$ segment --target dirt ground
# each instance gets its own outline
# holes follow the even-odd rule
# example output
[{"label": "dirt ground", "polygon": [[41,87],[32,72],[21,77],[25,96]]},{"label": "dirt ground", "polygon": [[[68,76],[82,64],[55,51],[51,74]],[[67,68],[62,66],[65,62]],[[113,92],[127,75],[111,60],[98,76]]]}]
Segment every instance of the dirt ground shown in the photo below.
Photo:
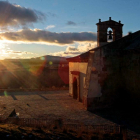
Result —
[{"label": "dirt ground", "polygon": [[78,120],[85,123],[85,122],[91,124],[114,124],[114,123],[97,115],[96,115],[85,110],[83,104],[71,98],[67,90],[62,90],[64,91],[42,91],[22,92],[9,92],[11,93],[5,92],[0,94],[0,112],[1,112],[0,116],[3,117],[8,117],[13,110],[15,109],[16,113],[17,113],[19,118],[40,118],[44,119],[47,117],[57,117],[69,119]]},{"label": "dirt ground", "polygon": [[93,113],[86,110],[81,102],[79,102],[70,97],[69,94],[68,90],[55,90],[53,91],[31,91],[9,92],[5,91],[2,93],[0,93],[0,118],[7,118],[11,113],[14,109],[17,114],[19,118],[36,118],[43,119],[50,118],[50,119],[54,118],[58,118],[74,120],[75,122],[79,121],[83,124],[90,125],[103,125],[108,124],[106,125],[111,125],[118,124],[113,121],[97,113]]}]

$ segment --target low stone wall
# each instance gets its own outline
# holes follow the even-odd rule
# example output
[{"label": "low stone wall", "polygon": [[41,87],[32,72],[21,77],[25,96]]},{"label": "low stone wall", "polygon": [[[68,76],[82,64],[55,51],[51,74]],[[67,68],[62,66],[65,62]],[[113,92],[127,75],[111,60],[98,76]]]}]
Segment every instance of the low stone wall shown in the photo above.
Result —
[{"label": "low stone wall", "polygon": [[96,134],[116,134],[123,140],[129,139],[133,139],[135,138],[136,140],[140,139],[140,135],[136,134],[133,132],[127,129],[125,126],[119,125],[113,124],[115,125],[88,125],[80,123],[78,120],[73,120],[60,118],[54,117],[56,118],[49,118],[49,117],[45,119],[29,118],[14,118],[11,117],[7,118],[0,118],[0,124],[11,124],[11,125],[15,124],[20,126],[33,127],[49,129],[57,129],[60,131],[73,131],[77,133],[81,133]]},{"label": "low stone wall", "polygon": [[82,124],[78,121],[79,120],[75,121],[69,119],[69,120],[64,119],[64,120],[60,118],[56,119],[58,118],[41,119],[29,118],[10,118],[10,117],[6,119],[2,118],[0,119],[0,123],[3,124],[3,123],[10,124],[16,124],[21,126],[38,127],[50,128],[57,127],[57,129],[63,129],[77,131],[93,132],[100,133],[114,133],[118,134],[121,133],[121,126],[119,125],[90,125]]},{"label": "low stone wall", "polygon": [[40,88],[42,89],[34,88],[29,88],[15,89],[0,89],[0,93],[9,92],[19,92],[22,91],[20,92],[25,91],[53,91],[57,90],[55,91],[62,90],[67,90],[70,88],[68,87],[52,87],[48,88]]}]

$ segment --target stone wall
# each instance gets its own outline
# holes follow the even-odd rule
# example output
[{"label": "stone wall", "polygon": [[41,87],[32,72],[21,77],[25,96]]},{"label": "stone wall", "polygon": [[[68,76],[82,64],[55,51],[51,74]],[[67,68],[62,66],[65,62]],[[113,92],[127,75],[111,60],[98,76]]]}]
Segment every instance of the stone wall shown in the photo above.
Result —
[{"label": "stone wall", "polygon": [[89,110],[98,108],[117,107],[130,107],[134,105],[137,109],[138,108],[138,104],[140,101],[140,93],[139,95],[140,88],[139,84],[140,78],[140,61],[139,52],[129,51],[128,51],[124,49],[131,44],[131,39],[135,38],[135,33],[133,36],[129,36],[120,40],[118,40],[102,47],[96,49],[93,55],[93,63],[91,73],[90,81],[90,85],[88,91],[87,103],[87,107]]},{"label": "stone wall", "polygon": [[104,50],[102,49],[96,50],[93,56],[93,65],[91,73],[90,84],[88,94],[88,106],[92,108],[104,108],[109,107],[116,104],[119,100],[119,90],[121,90],[123,86],[123,83],[121,73],[120,65],[121,57],[117,55],[112,55],[108,56],[106,55]]},{"label": "stone wall", "polygon": [[128,51],[123,55],[122,64],[122,73],[124,89],[127,94],[128,95],[126,95],[124,100],[128,99],[127,100],[127,102],[128,102],[131,108],[133,104],[137,108],[139,107],[140,97],[140,55],[138,51],[131,50],[133,51]]},{"label": "stone wall", "polygon": [[82,101],[83,96],[83,92],[84,88],[83,90],[84,86],[83,88],[84,85],[86,73],[87,67],[87,63],[83,62],[84,63],[74,62],[69,62],[69,82],[70,80],[69,85],[69,92],[70,96],[73,96],[73,77],[71,73],[71,71],[79,71],[80,72],[79,75],[79,82],[80,82],[79,84],[80,88],[79,86],[80,101]]}]

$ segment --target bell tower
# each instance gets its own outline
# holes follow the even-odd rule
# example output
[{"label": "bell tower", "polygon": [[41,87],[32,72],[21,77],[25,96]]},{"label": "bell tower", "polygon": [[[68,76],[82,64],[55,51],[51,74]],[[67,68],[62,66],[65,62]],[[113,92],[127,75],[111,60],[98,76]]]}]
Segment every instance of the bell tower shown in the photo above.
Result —
[{"label": "bell tower", "polygon": [[[99,21],[96,25],[97,25],[97,46],[101,46],[106,44],[110,41],[107,41],[111,39],[113,41],[114,41],[118,39],[122,38],[122,30],[123,24],[121,24],[121,21],[117,22],[111,19],[111,18],[110,16],[108,21],[103,21],[102,23],[100,18]],[[109,30],[108,32],[108,28],[111,28],[112,30],[113,31]]]}]

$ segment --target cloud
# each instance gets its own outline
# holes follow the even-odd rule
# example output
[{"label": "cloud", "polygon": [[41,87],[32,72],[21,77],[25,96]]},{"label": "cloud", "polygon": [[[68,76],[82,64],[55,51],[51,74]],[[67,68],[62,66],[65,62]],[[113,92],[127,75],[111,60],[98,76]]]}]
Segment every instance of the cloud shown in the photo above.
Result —
[{"label": "cloud", "polygon": [[46,27],[47,30],[53,28],[55,28],[55,25],[50,25]]},{"label": "cloud", "polygon": [[15,5],[10,3],[6,1],[0,1],[0,26],[4,28],[7,26],[20,26],[18,25],[26,26],[26,25],[40,21],[43,21],[45,18],[45,16],[42,12],[38,11],[28,8],[22,7],[19,5]]},{"label": "cloud", "polygon": [[24,29],[19,31],[14,32],[10,32],[0,33],[0,39],[3,40],[7,40],[17,42],[27,42],[31,43],[36,42],[45,42],[46,44],[59,45],[63,46],[61,45],[73,44],[75,42],[95,42],[97,37],[96,33],[90,32],[81,32],[77,33],[69,32],[61,32],[61,33],[46,31],[47,30],[33,29],[35,30],[28,29]]},{"label": "cloud", "polygon": [[73,46],[68,46],[70,47],[67,47],[66,51],[78,51],[78,49]]},{"label": "cloud", "polygon": [[24,54],[28,55],[28,54],[32,55],[30,54],[36,54],[34,53],[25,51],[21,52],[23,51],[14,51],[9,48],[5,47],[6,48],[1,48],[0,50],[0,54],[5,55],[9,54],[7,55],[12,54],[23,55]]},{"label": "cloud", "polygon": [[35,53],[24,51],[23,52],[19,51],[7,50],[6,53],[9,54],[22,54],[20,55],[25,54],[33,54]]},{"label": "cloud", "polygon": [[67,57],[71,57],[76,56],[80,54],[88,51],[96,47],[97,47],[97,42],[93,42],[95,43],[79,43],[77,47],[73,46],[68,46],[66,49],[66,51],[62,51],[53,53],[50,53],[50,55],[57,56]]},{"label": "cloud", "polygon": [[94,43],[80,43],[77,48],[79,48],[77,49],[81,52],[85,52],[90,50],[96,47],[97,47],[97,42],[92,42]]},{"label": "cloud", "polygon": [[28,58],[36,57],[39,55],[37,54],[32,52],[24,51],[16,51],[9,49],[11,48],[5,47],[4,48],[0,48],[0,60],[3,59],[9,59],[13,58],[11,59],[16,58],[16,59],[19,58],[23,58],[21,59]]},{"label": "cloud", "polygon": [[76,25],[76,23],[72,21],[69,21],[65,24],[70,25]]}]

